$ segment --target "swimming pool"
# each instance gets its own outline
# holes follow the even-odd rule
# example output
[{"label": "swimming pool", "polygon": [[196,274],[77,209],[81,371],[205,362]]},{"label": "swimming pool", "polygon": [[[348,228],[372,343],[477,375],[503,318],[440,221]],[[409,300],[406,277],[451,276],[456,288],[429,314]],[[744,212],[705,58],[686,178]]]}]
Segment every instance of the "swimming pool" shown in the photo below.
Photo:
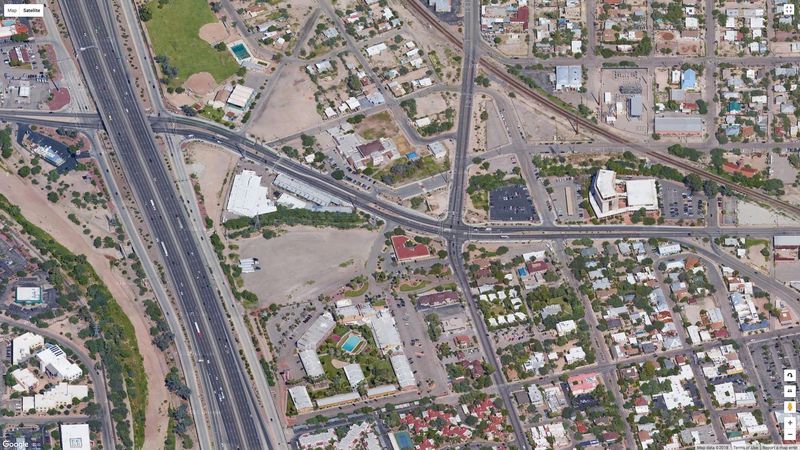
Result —
[{"label": "swimming pool", "polygon": [[232,46],[231,50],[239,61],[241,61],[250,57],[250,55],[247,49],[243,43],[239,43]]},{"label": "swimming pool", "polygon": [[404,450],[409,449],[413,449],[414,447],[413,441],[409,433],[405,431],[401,431],[403,432],[398,432],[394,434],[395,439],[400,449]]},{"label": "swimming pool", "polygon": [[342,349],[349,353],[355,352],[354,351],[363,340],[361,337],[354,335],[350,335],[346,340],[342,346]]}]

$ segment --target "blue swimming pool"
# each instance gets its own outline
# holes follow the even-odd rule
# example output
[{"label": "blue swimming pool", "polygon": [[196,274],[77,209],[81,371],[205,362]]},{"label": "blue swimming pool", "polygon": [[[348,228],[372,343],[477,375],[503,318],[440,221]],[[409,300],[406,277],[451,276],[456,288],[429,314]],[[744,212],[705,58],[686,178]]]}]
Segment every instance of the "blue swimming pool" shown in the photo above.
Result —
[{"label": "blue swimming pool", "polygon": [[409,449],[413,449],[414,445],[411,437],[409,433],[405,431],[401,431],[403,432],[398,432],[394,434],[394,436],[399,448],[403,450]]},{"label": "blue swimming pool", "polygon": [[354,335],[350,335],[346,340],[342,346],[342,349],[349,353],[353,352],[363,340],[361,337]]},{"label": "blue swimming pool", "polygon": [[232,46],[231,50],[239,61],[246,59],[250,57],[250,55],[247,49],[243,43],[239,43]]}]

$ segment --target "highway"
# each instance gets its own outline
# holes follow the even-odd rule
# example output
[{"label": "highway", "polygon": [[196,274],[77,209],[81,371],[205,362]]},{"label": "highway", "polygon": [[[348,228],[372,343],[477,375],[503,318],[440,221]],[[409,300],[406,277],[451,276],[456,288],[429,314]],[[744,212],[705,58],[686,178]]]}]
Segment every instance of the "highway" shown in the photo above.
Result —
[{"label": "highway", "polygon": [[171,179],[155,143],[153,133],[132,89],[130,79],[116,46],[111,18],[104,15],[105,8],[96,0],[88,0],[81,2],[61,1],[66,23],[80,62],[104,125],[151,232],[152,247],[161,251],[173,292],[182,310],[185,327],[191,329],[192,347],[198,361],[202,360],[201,376],[204,381],[204,396],[207,408],[217,409],[224,420],[223,428],[215,434],[215,446],[219,448],[254,449],[271,448],[261,411],[250,387],[242,362],[232,341],[225,312],[217,295],[217,288],[210,283],[209,273],[192,234],[184,230],[184,224],[188,224],[185,208],[175,191]]}]

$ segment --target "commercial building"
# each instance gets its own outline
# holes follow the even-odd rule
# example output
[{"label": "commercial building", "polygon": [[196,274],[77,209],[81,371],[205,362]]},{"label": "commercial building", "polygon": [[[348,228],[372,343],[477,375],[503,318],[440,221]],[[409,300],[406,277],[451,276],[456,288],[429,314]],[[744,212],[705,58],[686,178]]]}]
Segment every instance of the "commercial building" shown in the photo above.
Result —
[{"label": "commercial building", "polygon": [[12,364],[17,364],[33,355],[33,352],[44,346],[44,340],[42,336],[29,332],[27,332],[12,340]]},{"label": "commercial building", "polygon": [[62,382],[57,384],[42,394],[37,394],[33,396],[25,396],[22,400],[22,411],[28,411],[32,409],[39,413],[46,412],[51,409],[57,408],[72,404],[74,398],[82,400],[88,396],[88,386],[84,385],[72,385]]},{"label": "commercial building", "polygon": [[279,174],[272,183],[277,187],[290,192],[304,199],[321,206],[347,206],[352,208],[352,204],[339,198],[328,194],[299,181],[285,174]]},{"label": "commercial building", "polygon": [[647,211],[658,210],[658,198],[655,179],[617,180],[615,171],[601,169],[593,176],[589,197],[590,203],[597,217],[604,218],[620,214],[637,211],[643,208]]},{"label": "commercial building", "polygon": [[702,118],[694,116],[657,116],[655,119],[655,133],[659,135],[668,136],[698,136],[704,134],[704,127]]},{"label": "commercial building", "polygon": [[11,377],[15,380],[17,384],[12,388],[18,392],[22,392],[27,391],[38,386],[39,381],[37,377],[27,368],[19,368],[11,372]]},{"label": "commercial building", "polygon": [[237,84],[234,88],[227,100],[227,106],[234,110],[241,112],[245,110],[249,107],[252,100],[254,91],[252,88],[242,85]]},{"label": "commercial building", "polygon": [[789,261],[796,260],[800,251],[800,236],[795,235],[793,236],[775,236],[773,239],[773,244],[776,261]]},{"label": "commercial building", "polygon": [[72,381],[76,380],[82,376],[82,370],[78,364],[73,363],[68,360],[66,355],[62,349],[58,346],[53,344],[48,344],[45,349],[35,355],[40,363],[41,372],[45,372],[51,376],[58,377],[67,381]]},{"label": "commercial building", "polygon": [[16,289],[14,302],[21,305],[28,306],[36,305],[41,304],[43,300],[42,293],[42,289],[39,287],[32,287],[18,286]]},{"label": "commercial building", "polygon": [[582,86],[582,67],[579,65],[573,65],[569,66],[557,66],[555,70],[555,91],[570,90],[579,90]]},{"label": "commercial building", "polygon": [[241,173],[236,175],[233,182],[227,205],[227,210],[232,213],[242,216],[251,217],[258,215],[278,211],[274,202],[268,198],[269,191],[267,187],[261,185],[261,176],[257,176],[255,172],[250,170],[243,170]]},{"label": "commercial building", "polygon": [[658,252],[661,257],[677,254],[681,252],[681,248],[680,244],[674,243],[665,243],[667,244],[662,244],[658,246]]},{"label": "commercial building", "polygon": [[304,413],[313,410],[313,404],[309,395],[307,389],[304,385],[299,385],[288,389],[289,394],[298,413]]},{"label": "commercial building", "polygon": [[91,441],[90,428],[88,424],[60,424],[61,450],[91,450]]},{"label": "commercial building", "polygon": [[595,373],[590,373],[588,374],[583,374],[572,376],[567,379],[567,383],[573,396],[590,393],[593,392],[596,387],[600,385],[600,381],[599,374]]},{"label": "commercial building", "polygon": [[447,156],[447,149],[441,141],[437,141],[432,143],[427,146],[434,158],[439,159],[443,158]]},{"label": "commercial building", "polygon": [[457,292],[453,291],[444,291],[442,292],[436,292],[420,296],[416,300],[416,305],[418,309],[425,309],[438,307],[453,304],[459,302],[459,296]]},{"label": "commercial building", "polygon": [[396,258],[397,258],[398,262],[412,261],[426,258],[431,256],[430,250],[427,245],[420,243],[414,243],[409,237],[402,235],[392,236],[391,240]]}]

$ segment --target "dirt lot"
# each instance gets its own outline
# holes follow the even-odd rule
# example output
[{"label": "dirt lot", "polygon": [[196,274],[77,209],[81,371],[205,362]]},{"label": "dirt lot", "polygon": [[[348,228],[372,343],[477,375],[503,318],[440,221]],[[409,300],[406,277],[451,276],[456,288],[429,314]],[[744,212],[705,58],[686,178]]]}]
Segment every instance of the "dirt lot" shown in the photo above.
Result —
[{"label": "dirt lot", "polygon": [[392,113],[388,110],[368,117],[354,127],[356,131],[363,139],[371,140],[381,138],[381,137],[393,139],[398,149],[401,154],[406,154],[414,150],[404,134],[396,123]]},{"label": "dirt lot", "polygon": [[247,131],[251,134],[269,141],[313,127],[321,121],[316,109],[316,104],[313,94],[316,89],[312,82],[304,72],[304,66],[297,64],[292,64],[287,66],[279,79],[270,81],[282,87],[276,87],[270,99],[269,104],[261,115],[253,120],[252,125]]},{"label": "dirt lot", "polygon": [[378,233],[365,230],[348,230],[322,229],[303,227],[295,227],[281,236],[267,240],[259,236],[241,242],[239,254],[244,258],[254,257],[259,258],[262,270],[251,274],[244,274],[245,288],[258,294],[264,306],[273,303],[283,304],[314,299],[321,293],[333,291],[363,271],[369,257],[370,250],[376,239],[383,239]]},{"label": "dirt lot", "polygon": [[551,113],[542,114],[543,107],[533,102],[518,95],[512,102],[519,118],[525,136],[525,140],[529,143],[570,142],[587,141],[592,140],[589,136],[580,132],[576,134],[574,128],[564,119]]},{"label": "dirt lot", "polygon": [[192,142],[185,146],[187,159],[190,173],[196,175],[200,186],[200,191],[203,198],[203,205],[207,215],[216,223],[221,222],[222,212],[224,208],[226,185],[229,175],[235,166],[237,160],[236,156],[223,149],[211,144],[198,142]]}]

